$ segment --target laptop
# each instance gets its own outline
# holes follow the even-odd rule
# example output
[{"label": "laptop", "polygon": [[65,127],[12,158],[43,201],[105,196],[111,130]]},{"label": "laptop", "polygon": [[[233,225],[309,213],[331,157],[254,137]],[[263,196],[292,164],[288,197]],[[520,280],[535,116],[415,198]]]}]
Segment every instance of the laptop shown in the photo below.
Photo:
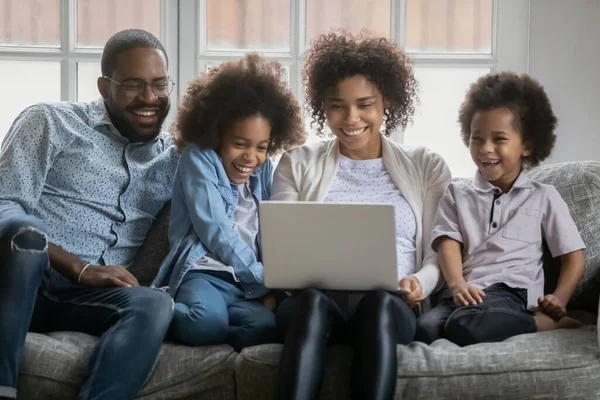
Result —
[{"label": "laptop", "polygon": [[393,205],[378,204],[262,201],[259,206],[260,227],[265,284],[270,289],[299,289],[312,288],[321,289],[362,291],[378,289],[402,293],[398,285],[395,221]]}]

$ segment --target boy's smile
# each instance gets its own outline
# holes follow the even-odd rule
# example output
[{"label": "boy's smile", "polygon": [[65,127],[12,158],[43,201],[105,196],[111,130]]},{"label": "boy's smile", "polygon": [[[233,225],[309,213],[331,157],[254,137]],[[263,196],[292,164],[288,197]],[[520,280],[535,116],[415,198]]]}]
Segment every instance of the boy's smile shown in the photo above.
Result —
[{"label": "boy's smile", "polygon": [[469,147],[472,158],[483,177],[504,192],[508,192],[521,172],[523,158],[531,154],[531,151],[523,140],[520,132],[517,128],[514,119],[513,113],[508,108],[495,108],[475,113],[472,120]]}]

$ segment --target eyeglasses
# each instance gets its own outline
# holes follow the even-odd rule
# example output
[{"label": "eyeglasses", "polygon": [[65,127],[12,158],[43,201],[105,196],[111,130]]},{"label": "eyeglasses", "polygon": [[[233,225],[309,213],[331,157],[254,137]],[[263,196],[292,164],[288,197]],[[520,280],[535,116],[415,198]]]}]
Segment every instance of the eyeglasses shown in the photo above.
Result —
[{"label": "eyeglasses", "polygon": [[141,79],[129,79],[119,82],[103,75],[103,78],[112,82],[118,85],[126,96],[130,98],[134,98],[143,94],[147,85],[150,86],[155,96],[160,97],[168,97],[173,89],[175,84],[170,77],[156,81],[157,82],[148,83]]}]

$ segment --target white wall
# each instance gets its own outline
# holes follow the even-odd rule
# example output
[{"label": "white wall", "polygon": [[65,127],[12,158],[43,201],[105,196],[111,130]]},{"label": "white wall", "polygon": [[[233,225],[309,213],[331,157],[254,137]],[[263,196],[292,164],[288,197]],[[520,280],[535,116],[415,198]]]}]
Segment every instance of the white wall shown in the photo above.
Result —
[{"label": "white wall", "polygon": [[600,0],[531,0],[530,51],[529,72],[544,85],[559,121],[557,132],[558,140],[549,163],[579,160],[600,160]]}]

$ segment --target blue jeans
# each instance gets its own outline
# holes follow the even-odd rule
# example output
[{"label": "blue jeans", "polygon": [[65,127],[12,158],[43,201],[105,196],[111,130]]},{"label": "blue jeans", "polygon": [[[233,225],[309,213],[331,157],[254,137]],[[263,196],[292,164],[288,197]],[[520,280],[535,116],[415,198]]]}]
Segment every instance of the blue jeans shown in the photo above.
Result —
[{"label": "blue jeans", "polygon": [[17,380],[25,339],[27,332],[77,331],[99,336],[99,340],[93,350],[86,369],[79,399],[132,399],[142,386],[154,363],[172,316],[173,303],[166,293],[145,287],[133,288],[84,288],[75,285],[71,288],[52,291],[42,284],[44,272],[49,266],[46,236],[31,217],[19,217],[0,222],[0,397],[16,397]]},{"label": "blue jeans", "polygon": [[421,316],[417,321],[415,340],[429,344],[438,339],[443,337],[461,346],[465,346],[485,342],[499,342],[516,335],[537,332],[534,316],[527,309],[527,289],[512,288],[503,283],[498,283],[490,286],[484,290],[485,296],[482,303],[474,306],[458,307],[451,298],[444,299],[435,307]]},{"label": "blue jeans", "polygon": [[188,271],[184,277],[175,297],[175,310],[169,334],[176,340],[187,345],[196,346],[228,343],[239,352],[242,348],[272,342],[276,339],[275,332],[276,326],[274,313],[268,309],[258,300],[245,298],[243,291],[232,279],[228,279],[227,274],[198,271]]}]

